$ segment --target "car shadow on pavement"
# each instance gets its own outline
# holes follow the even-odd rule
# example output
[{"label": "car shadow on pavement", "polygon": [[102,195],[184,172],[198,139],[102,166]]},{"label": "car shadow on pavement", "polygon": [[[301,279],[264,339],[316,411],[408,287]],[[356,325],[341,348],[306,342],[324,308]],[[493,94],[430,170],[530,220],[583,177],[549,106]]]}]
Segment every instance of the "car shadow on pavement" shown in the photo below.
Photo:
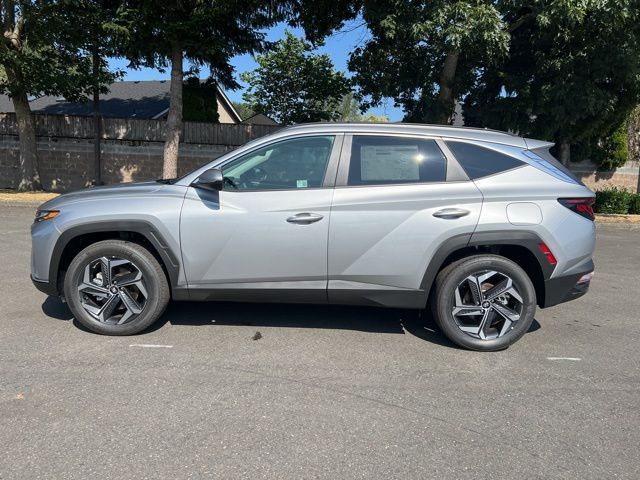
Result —
[{"label": "car shadow on pavement", "polygon": [[[211,325],[294,328],[329,329],[343,329],[375,333],[410,334],[428,342],[453,348],[459,348],[442,334],[428,311],[331,305],[271,304],[220,302],[171,302],[159,320],[141,334],[153,332],[161,328],[167,323],[178,326],[200,326]],[[72,320],[76,327],[86,332],[91,332],[74,319],[66,304],[56,297],[49,297],[42,303],[42,311],[49,317],[61,320]],[[535,319],[527,333],[533,332],[541,328],[540,324]]]},{"label": "car shadow on pavement", "polygon": [[161,328],[166,322],[173,325],[196,326],[213,325],[294,328],[329,329],[342,329],[375,333],[400,334],[408,333],[433,343],[454,348],[459,348],[442,335],[430,318],[425,318],[424,313],[413,310],[394,309],[332,305],[270,304],[261,304],[222,302],[172,302],[157,323],[151,326],[148,332]]},{"label": "car shadow on pavement", "polygon": [[42,305],[42,310],[44,314],[51,318],[68,321],[72,319],[73,315],[66,304],[58,297],[48,296],[45,300]]}]

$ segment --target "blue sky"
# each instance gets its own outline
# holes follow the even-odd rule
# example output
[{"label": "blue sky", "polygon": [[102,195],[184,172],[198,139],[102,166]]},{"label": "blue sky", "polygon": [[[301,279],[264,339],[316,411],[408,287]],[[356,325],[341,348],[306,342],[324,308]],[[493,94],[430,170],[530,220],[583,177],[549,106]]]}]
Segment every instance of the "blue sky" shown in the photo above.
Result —
[{"label": "blue sky", "polygon": [[[363,44],[367,37],[366,27],[361,26],[361,22],[352,22],[326,39],[325,45],[318,49],[318,53],[326,53],[330,55],[337,70],[341,70],[348,74],[347,69],[348,55],[357,46]],[[125,70],[125,80],[156,80],[169,79],[169,72],[162,73],[157,70],[145,68],[137,70],[126,69],[127,62],[121,59],[113,59],[109,62],[111,67]],[[236,71],[236,79],[243,85],[239,78],[240,73],[255,69],[257,65],[252,55],[242,55],[234,58],[231,62]],[[402,110],[394,107],[392,100],[388,100],[385,104],[371,111],[377,115],[385,115],[392,121],[400,121],[403,116]],[[283,37],[287,28],[298,36],[303,37],[303,32],[299,29],[292,29],[283,24],[278,24],[266,32],[268,41],[276,41]],[[242,101],[243,88],[235,91],[225,91],[232,101]],[[200,76],[204,77],[208,76],[208,71],[203,69]]]}]

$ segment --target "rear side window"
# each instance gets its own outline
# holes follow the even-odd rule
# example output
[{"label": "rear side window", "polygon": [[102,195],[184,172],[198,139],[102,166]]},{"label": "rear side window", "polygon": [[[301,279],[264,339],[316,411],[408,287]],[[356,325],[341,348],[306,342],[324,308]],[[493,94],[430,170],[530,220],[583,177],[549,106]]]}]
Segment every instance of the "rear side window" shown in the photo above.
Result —
[{"label": "rear side window", "polygon": [[463,142],[447,141],[446,144],[467,174],[471,180],[491,175],[522,166],[524,163],[512,157],[490,149],[473,144]]},{"label": "rear side window", "polygon": [[[545,148],[536,149],[524,152],[525,155],[535,161],[537,167],[548,173],[550,173],[556,177],[569,182],[584,185],[574,174],[557,160],[551,153],[548,148],[544,147]],[[540,158],[546,161],[548,165],[541,165],[539,158]]]},{"label": "rear side window", "polygon": [[348,185],[375,185],[430,182],[443,182],[446,178],[446,158],[434,140],[388,136],[354,135],[352,141],[351,157],[349,169]]}]

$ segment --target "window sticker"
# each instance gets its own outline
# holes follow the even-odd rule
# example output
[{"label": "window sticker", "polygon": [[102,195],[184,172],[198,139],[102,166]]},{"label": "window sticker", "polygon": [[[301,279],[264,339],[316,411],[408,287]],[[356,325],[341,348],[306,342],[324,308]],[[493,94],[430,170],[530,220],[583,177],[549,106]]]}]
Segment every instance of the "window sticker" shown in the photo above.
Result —
[{"label": "window sticker", "polygon": [[362,181],[375,181],[379,180],[390,181],[420,181],[420,173],[419,169],[420,157],[417,145],[408,145],[404,146],[400,145],[363,145],[361,148],[361,177]]},{"label": "window sticker", "polygon": [[296,187],[299,188],[307,188],[308,186],[308,181],[307,179],[303,179],[301,180],[297,180],[296,183]]}]

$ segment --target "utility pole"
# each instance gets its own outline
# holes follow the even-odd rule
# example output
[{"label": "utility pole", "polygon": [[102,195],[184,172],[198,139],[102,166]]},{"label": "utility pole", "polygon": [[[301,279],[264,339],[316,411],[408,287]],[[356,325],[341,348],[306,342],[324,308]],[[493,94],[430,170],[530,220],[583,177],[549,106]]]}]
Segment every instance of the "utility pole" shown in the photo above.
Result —
[{"label": "utility pole", "polygon": [[100,55],[98,43],[98,36],[95,34],[92,56],[94,85],[93,92],[93,107],[94,129],[94,167],[95,171],[94,176],[94,181],[95,185],[102,185],[101,172],[101,127],[100,104],[99,79],[100,69]]}]

